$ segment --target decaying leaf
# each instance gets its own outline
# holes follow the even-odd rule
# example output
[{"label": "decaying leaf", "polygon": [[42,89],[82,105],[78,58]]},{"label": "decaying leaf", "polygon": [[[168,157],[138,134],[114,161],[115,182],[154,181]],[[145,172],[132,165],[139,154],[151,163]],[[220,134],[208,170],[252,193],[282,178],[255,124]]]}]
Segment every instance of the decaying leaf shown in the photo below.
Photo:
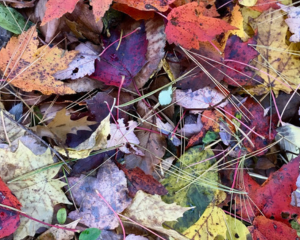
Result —
[{"label": "decaying leaf", "polygon": [[299,7],[287,6],[278,3],[281,9],[282,10],[288,13],[288,17],[285,21],[289,27],[289,30],[294,34],[290,37],[289,41],[294,42],[300,42],[300,9]]},{"label": "decaying leaf", "polygon": [[[69,231],[65,230],[52,227],[46,231],[36,239],[39,240],[70,240],[74,238],[74,234],[76,233]],[[75,229],[80,219],[79,219],[67,224],[63,225],[59,225],[59,226],[68,228],[73,229]]]},{"label": "decaying leaf", "polygon": [[138,1],[132,0],[115,0],[115,2],[125,4],[133,8],[134,8],[145,11],[158,11],[163,12],[168,10],[170,4],[176,0],[162,0],[164,1],[158,0],[142,0]]},{"label": "decaying leaf", "polygon": [[188,91],[176,90],[175,93],[175,100],[177,104],[187,109],[194,109],[201,108],[201,109],[210,107],[219,103],[221,103],[217,106],[222,107],[226,106],[227,102],[227,99],[223,102],[222,102],[225,97],[223,94],[216,90],[209,87],[204,87],[206,88],[200,89],[198,90],[193,92],[193,91],[189,89]]},{"label": "decaying leaf", "polygon": [[[69,157],[80,159],[88,157],[91,152],[96,150],[103,149],[107,147],[107,138],[110,132],[110,124],[109,120],[110,116],[109,114],[105,119],[103,119],[98,127],[87,140],[78,145],[77,147],[73,148],[67,148]],[[56,147],[61,154],[66,155],[66,153],[65,149]]]},{"label": "decaying leaf", "polygon": [[131,203],[131,199],[127,195],[128,190],[125,175],[111,160],[107,160],[99,169],[97,174],[97,178],[82,175],[78,178],[72,177],[68,179],[75,202],[80,207],[79,212],[75,211],[71,212],[68,216],[72,219],[76,219],[81,218],[80,222],[81,222],[88,226],[103,229],[115,229],[119,224],[118,218],[114,214],[101,198],[97,194],[94,190],[98,190],[101,194],[114,210],[115,212],[120,213]]},{"label": "decaying leaf", "polygon": [[56,79],[60,79],[61,80],[70,78],[71,79],[75,79],[83,77],[86,75],[91,75],[95,70],[95,66],[94,62],[98,57],[98,52],[95,50],[96,46],[88,42],[86,43],[82,43],[78,45],[78,46],[74,49],[80,53],[69,63],[69,64],[68,68],[57,72],[53,75]]},{"label": "decaying leaf", "polygon": [[[137,126],[137,122],[133,121],[129,121],[127,126],[125,126],[124,121],[124,119],[118,119],[118,124],[111,123],[110,126],[110,137],[107,143],[107,147],[111,147],[123,144],[119,149],[123,152],[128,154],[131,153],[130,149],[131,147],[135,153],[135,154],[143,156],[144,154],[139,150],[137,146],[140,142],[136,135],[134,134],[134,130]],[[127,144],[129,144],[130,148],[128,148]]]},{"label": "decaying leaf", "polygon": [[147,194],[140,190],[138,191],[133,200],[131,205],[125,210],[124,215],[143,225],[147,227],[166,234],[180,240],[186,240],[186,238],[176,232],[176,231],[164,228],[162,225],[165,221],[175,221],[179,218],[182,217],[183,213],[193,208],[190,207],[182,207],[176,204],[177,203],[167,204],[162,201],[160,196]]},{"label": "decaying leaf", "polygon": [[14,86],[28,92],[35,90],[39,91],[46,95],[55,94],[70,94],[75,93],[72,89],[67,87],[62,81],[56,81],[52,75],[53,74],[58,71],[68,67],[68,65],[77,54],[77,51],[65,51],[55,46],[51,48],[46,45],[38,48],[37,32],[33,26],[32,28],[17,37],[12,37],[6,46],[6,48],[2,48],[0,52],[1,57],[0,60],[0,70],[4,72],[8,82]]},{"label": "decaying leaf", "polygon": [[57,136],[61,142],[64,143],[67,137],[67,134],[77,134],[77,131],[82,130],[92,131],[91,130],[91,128],[87,125],[92,125],[96,123],[97,122],[89,122],[86,117],[84,117],[78,120],[74,121],[70,120],[71,115],[66,115],[67,111],[64,107],[63,109],[57,112],[56,115],[52,121],[46,126],[42,126],[38,125],[33,128],[40,136],[47,136],[56,139]]},{"label": "decaying leaf", "polygon": [[[59,203],[71,204],[70,203],[61,189],[66,184],[56,179],[53,179],[57,174],[60,168],[59,164],[58,166],[47,168],[35,174],[24,176],[22,179],[9,183],[8,186],[22,204],[21,210],[30,216],[45,222],[47,223],[51,223],[53,215],[53,206]],[[49,165],[54,162],[49,148],[43,155],[35,155],[19,141],[19,147],[15,152],[11,152],[9,148],[5,149],[0,149],[0,175],[5,182],[21,176],[31,171],[36,170]],[[20,226],[15,233],[14,239],[22,239],[27,236],[34,236],[37,229],[44,225],[22,216],[20,218]]]}]

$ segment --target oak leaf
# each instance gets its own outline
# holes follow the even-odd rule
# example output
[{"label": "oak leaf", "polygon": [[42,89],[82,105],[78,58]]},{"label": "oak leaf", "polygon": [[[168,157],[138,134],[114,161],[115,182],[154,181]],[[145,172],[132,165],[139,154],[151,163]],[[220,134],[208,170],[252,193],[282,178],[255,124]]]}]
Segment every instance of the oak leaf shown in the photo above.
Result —
[{"label": "oak leaf", "polygon": [[[21,210],[30,216],[31,216],[47,223],[51,223],[53,215],[53,206],[60,203],[70,204],[70,203],[61,189],[66,184],[56,179],[53,179],[57,174],[60,168],[59,165],[51,168],[47,168],[35,174],[25,175],[27,173],[36,170],[54,163],[50,150],[49,148],[41,155],[36,155],[31,152],[31,150],[24,146],[22,142],[19,142],[19,147],[15,152],[11,152],[9,148],[4,149],[0,149],[0,174],[2,178],[6,182],[18,177],[22,177],[21,178],[9,183],[8,186],[22,204]],[[44,225],[22,216],[20,218],[20,226],[15,233],[14,239],[22,239],[29,235],[33,237],[37,229]]]},{"label": "oak leaf", "polygon": [[68,179],[74,198],[76,204],[81,207],[79,211],[73,211],[68,215],[72,219],[76,219],[81,218],[80,222],[88,226],[103,229],[115,229],[119,224],[118,219],[110,209],[97,194],[94,190],[98,190],[104,198],[117,213],[121,213],[131,202],[131,200],[127,195],[128,190],[125,175],[111,160],[107,160],[99,169],[97,174],[97,178],[83,175],[78,178],[72,177]]},{"label": "oak leaf", "polygon": [[66,52],[56,46],[52,47],[46,46],[38,47],[39,42],[37,37],[37,33],[34,27],[16,37],[12,37],[5,48],[2,48],[0,52],[0,70],[4,71],[8,82],[13,85],[25,91],[29,92],[35,90],[39,91],[46,95],[55,94],[59,94],[59,95],[76,93],[72,89],[67,87],[62,81],[56,81],[52,75],[59,70],[65,69],[72,60],[77,55],[77,51],[72,51]]},{"label": "oak leaf", "polygon": [[211,41],[218,35],[229,30],[233,30],[237,28],[232,26],[223,20],[212,17],[210,12],[206,9],[204,4],[199,4],[196,2],[192,2],[176,8],[172,9],[168,16],[168,21],[165,32],[166,30],[167,39],[170,44],[172,43],[179,44],[183,47],[189,49],[199,49],[199,41],[205,42],[206,41]]},{"label": "oak leaf", "polygon": [[177,203],[167,204],[162,201],[160,195],[153,195],[147,194],[140,190],[139,190],[135,196],[133,200],[131,205],[125,210],[124,215],[143,225],[147,227],[166,234],[175,238],[179,240],[186,240],[186,238],[176,232],[176,231],[164,228],[162,225],[165,221],[175,221],[179,218],[188,210],[193,209],[190,207],[182,207],[176,204]]}]

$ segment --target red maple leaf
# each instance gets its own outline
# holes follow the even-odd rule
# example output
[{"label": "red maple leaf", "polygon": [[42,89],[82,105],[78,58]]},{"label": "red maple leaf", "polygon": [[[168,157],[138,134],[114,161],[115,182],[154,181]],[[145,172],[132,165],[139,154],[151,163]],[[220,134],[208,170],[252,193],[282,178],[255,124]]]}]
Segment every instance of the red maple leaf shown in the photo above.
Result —
[{"label": "red maple leaf", "polygon": [[[0,238],[2,238],[10,235],[16,231],[20,223],[19,213],[0,206]],[[21,208],[21,204],[2,180],[0,177],[0,203],[20,210]]]}]

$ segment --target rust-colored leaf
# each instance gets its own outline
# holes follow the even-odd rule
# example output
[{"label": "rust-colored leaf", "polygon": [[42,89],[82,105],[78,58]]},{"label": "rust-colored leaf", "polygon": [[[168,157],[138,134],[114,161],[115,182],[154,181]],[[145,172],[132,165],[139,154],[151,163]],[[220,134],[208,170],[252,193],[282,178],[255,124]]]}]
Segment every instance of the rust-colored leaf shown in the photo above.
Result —
[{"label": "rust-colored leaf", "polygon": [[130,7],[138,9],[144,11],[157,11],[164,12],[168,10],[169,8],[169,4],[170,4],[176,0],[173,0],[133,0],[114,0],[115,2],[128,5]]},{"label": "rust-colored leaf", "polygon": [[13,37],[9,42],[5,48],[1,49],[0,54],[1,55],[0,62],[0,70],[6,73],[5,75],[9,83],[25,91],[29,92],[35,90],[39,91],[46,95],[55,94],[59,94],[59,95],[76,93],[72,89],[66,86],[64,82],[55,80],[55,79],[52,75],[59,70],[62,70],[68,67],[68,65],[77,54],[76,51],[65,51],[55,46],[51,48],[48,45],[38,48],[38,44],[37,33],[34,27],[23,33],[18,37]]},{"label": "rust-colored leaf", "polygon": [[154,17],[154,12],[150,11],[143,11],[129,6],[125,4],[120,3],[116,3],[111,7],[116,10],[124,13],[128,15],[137,21],[140,20],[146,20],[150,19]]}]

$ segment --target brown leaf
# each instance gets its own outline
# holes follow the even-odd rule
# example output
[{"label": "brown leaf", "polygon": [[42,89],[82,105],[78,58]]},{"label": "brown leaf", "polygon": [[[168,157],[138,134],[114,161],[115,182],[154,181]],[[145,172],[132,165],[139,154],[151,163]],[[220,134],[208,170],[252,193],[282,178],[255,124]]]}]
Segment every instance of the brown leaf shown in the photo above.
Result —
[{"label": "brown leaf", "polygon": [[101,198],[97,194],[94,190],[98,190],[105,199],[117,213],[121,213],[131,203],[131,199],[127,195],[128,190],[125,175],[111,160],[107,160],[100,168],[96,178],[88,176],[82,175],[78,178],[74,177],[69,178],[69,183],[75,202],[80,208],[79,212],[75,211],[71,212],[68,216],[72,219],[82,218],[80,222],[90,227],[105,229],[115,229],[119,224],[118,219]]}]

